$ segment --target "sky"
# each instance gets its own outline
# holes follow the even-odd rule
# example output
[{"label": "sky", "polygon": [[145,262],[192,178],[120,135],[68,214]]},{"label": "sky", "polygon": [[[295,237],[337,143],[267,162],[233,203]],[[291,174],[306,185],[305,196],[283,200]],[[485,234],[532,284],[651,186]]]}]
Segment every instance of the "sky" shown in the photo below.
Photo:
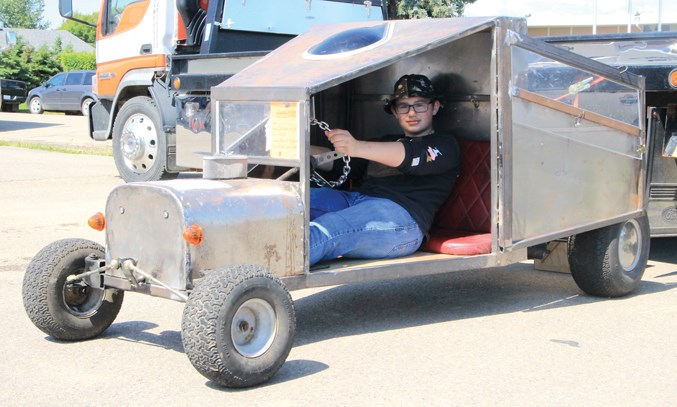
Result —
[{"label": "sky", "polygon": [[[677,0],[502,0],[478,0],[474,3],[466,6],[465,16],[486,16],[497,15],[527,17],[528,25],[592,25],[595,21],[594,10],[597,9],[596,20],[596,25],[615,24],[625,25],[629,22],[644,24],[658,24],[659,6],[662,2],[661,23],[677,25]],[[63,20],[59,14],[58,7],[58,0],[45,0],[45,19],[50,22],[50,28],[55,29],[59,27]],[[73,0],[73,9],[87,13],[98,11],[100,0]],[[629,4],[631,8],[630,15],[628,12]]]},{"label": "sky", "polygon": [[[62,24],[64,20],[59,13],[59,5],[58,7],[59,0],[44,0],[45,7],[43,16],[45,20],[50,23],[49,29],[57,29]],[[73,0],[73,10],[87,14],[99,11],[100,0]]]},{"label": "sky", "polygon": [[628,0],[495,0],[478,0],[474,3],[466,6],[465,16],[483,16],[498,15],[526,17],[529,25],[537,26],[548,25],[594,25],[596,8],[596,25],[625,25],[629,22],[643,24],[658,24],[659,8],[661,9],[661,22],[665,24],[672,23],[677,23],[677,0]]}]

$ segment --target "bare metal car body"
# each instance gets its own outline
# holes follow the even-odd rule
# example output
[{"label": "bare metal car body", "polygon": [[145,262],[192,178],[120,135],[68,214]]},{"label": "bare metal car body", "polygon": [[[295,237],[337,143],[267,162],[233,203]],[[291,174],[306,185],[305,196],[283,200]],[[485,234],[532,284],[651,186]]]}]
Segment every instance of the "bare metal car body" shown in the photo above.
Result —
[{"label": "bare metal car body", "polygon": [[[492,17],[355,23],[317,26],[212,89],[212,155],[205,158],[203,179],[124,184],[111,191],[106,207],[106,245],[104,258],[86,263],[89,270],[69,280],[83,279],[91,289],[136,291],[181,301],[201,303],[232,288],[229,284],[209,292],[206,285],[222,281],[208,277],[216,270],[234,267],[262,270],[287,290],[501,266],[526,260],[531,249],[573,236],[583,236],[621,224],[615,256],[634,280],[629,289],[612,295],[623,295],[641,279],[648,251],[648,230],[642,227],[645,218],[647,154],[643,79],[527,37],[525,20]],[[437,120],[435,129],[465,139],[489,142],[490,192],[490,251],[470,256],[420,251],[409,257],[387,260],[338,259],[310,269],[308,264],[309,232],[310,145],[322,141],[316,120],[369,138],[399,131],[383,114],[383,101],[397,77],[411,72],[428,75],[445,98],[444,112]],[[198,318],[192,311],[184,313],[184,346],[195,367],[207,377],[227,386],[255,385],[270,378],[287,356],[280,350],[273,367],[248,381],[234,376],[224,360],[237,350],[247,362],[265,357],[276,346],[281,326],[294,327],[277,319],[291,307],[276,308],[273,303],[247,297],[241,301],[224,302],[218,317],[228,316],[223,332],[215,329],[216,342],[225,331],[235,350],[227,346],[214,357],[217,366],[205,365],[189,331]],[[276,319],[269,341],[253,352],[241,347],[248,339],[240,337],[259,320]],[[247,177],[253,165],[280,168],[284,174],[274,179]],[[182,238],[182,232],[197,224],[203,233],[201,243],[195,245]],[[623,104],[623,98],[636,98],[637,104]]]},{"label": "bare metal car body", "polygon": [[[169,274],[199,272],[207,257],[215,260],[208,265],[232,263],[229,245],[237,245],[250,234],[250,222],[269,218],[270,206],[280,207],[281,191],[294,191],[297,203],[286,202],[289,212],[277,220],[284,227],[291,226],[290,233],[273,233],[266,239],[260,229],[255,243],[241,246],[248,253],[244,256],[274,270],[292,288],[356,281],[500,265],[525,259],[527,247],[635,217],[643,212],[645,162],[643,104],[635,105],[622,119],[597,123],[529,101],[517,83],[520,74],[534,68],[527,58],[547,51],[576,67],[588,68],[589,60],[552,49],[519,34],[521,22],[507,19],[472,19],[395,22],[389,43],[349,58],[303,59],[304,52],[327,37],[355,27],[373,26],[373,23],[320,26],[213,89],[214,115],[221,120],[212,131],[217,135],[213,152],[229,165],[228,157],[246,156],[248,164],[271,165],[299,168],[300,181],[253,180],[202,181],[191,186],[187,181],[175,181],[189,190],[175,189],[171,183],[121,185],[112,193],[106,215],[113,218],[118,208],[114,197],[127,195],[130,202],[138,201],[137,194],[148,189],[162,188],[177,195],[179,206],[187,193],[201,193],[202,205],[182,205],[174,210],[183,217],[175,220],[177,230],[196,222],[206,227],[205,243],[213,238],[224,244],[208,248],[178,247],[186,261],[176,264]],[[311,133],[311,118],[321,119],[335,127],[350,127],[355,134],[379,135],[392,130],[382,112],[382,100],[399,74],[422,71],[439,81],[445,75],[449,84],[445,122],[435,124],[461,137],[491,139],[493,176],[492,253],[478,258],[467,259],[418,253],[413,260],[339,262],[327,270],[309,273],[307,265],[307,219],[289,221],[295,217],[306,217],[309,166],[306,159]],[[291,157],[274,157],[275,151],[249,146],[243,149],[238,137],[247,131],[233,134],[231,122],[239,119],[246,130],[264,120],[269,111],[247,121],[244,110],[260,107],[263,113],[273,103],[295,104],[297,144]],[[145,235],[143,248],[126,238],[112,240],[118,232],[112,218],[108,229],[108,261],[125,253],[141,261],[149,256],[134,252],[167,245],[165,233]],[[242,182],[264,193],[273,191],[266,204],[259,202],[241,222],[226,220],[224,215],[238,206],[229,201],[240,200],[240,205],[249,207],[250,200],[239,195]],[[617,81],[633,79],[627,86],[628,92],[642,100],[641,80],[606,67],[593,65]],[[349,124],[339,115],[337,105],[347,102],[333,97],[351,87],[354,116]],[[419,40],[414,34],[424,23],[432,33]],[[607,111],[627,107],[620,103],[610,107],[606,102],[597,108]],[[275,248],[269,264],[265,255],[267,246]],[[146,208],[137,214],[139,220],[150,216]],[[554,86],[546,91],[561,94],[564,89]],[[215,172],[207,162],[205,178]],[[564,73],[566,67],[553,62],[554,68]],[[538,62],[540,69],[548,70],[547,62]],[[179,285],[173,288],[183,291],[190,286]],[[270,66],[280,67],[270,76]],[[621,129],[606,127],[610,121]],[[599,134],[593,141],[588,135]],[[539,79],[531,79],[540,87]]]}]

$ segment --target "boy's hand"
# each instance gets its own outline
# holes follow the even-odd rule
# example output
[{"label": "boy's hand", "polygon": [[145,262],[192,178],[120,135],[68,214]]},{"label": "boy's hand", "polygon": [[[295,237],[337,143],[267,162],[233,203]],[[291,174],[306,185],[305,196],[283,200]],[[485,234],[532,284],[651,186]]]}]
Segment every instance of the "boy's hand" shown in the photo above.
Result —
[{"label": "boy's hand", "polygon": [[334,147],[335,151],[342,153],[349,156],[359,156],[359,153],[358,153],[361,141],[355,139],[349,131],[342,129],[335,129],[326,131],[325,130],[325,134]]}]

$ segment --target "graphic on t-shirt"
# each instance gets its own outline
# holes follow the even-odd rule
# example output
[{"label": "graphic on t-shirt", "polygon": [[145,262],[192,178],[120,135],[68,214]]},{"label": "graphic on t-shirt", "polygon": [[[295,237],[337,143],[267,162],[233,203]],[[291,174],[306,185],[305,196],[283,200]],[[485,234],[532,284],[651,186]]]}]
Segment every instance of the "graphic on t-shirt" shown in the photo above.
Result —
[{"label": "graphic on t-shirt", "polygon": [[427,162],[434,161],[438,156],[442,156],[442,154],[438,149],[434,147],[428,146],[427,153]]}]

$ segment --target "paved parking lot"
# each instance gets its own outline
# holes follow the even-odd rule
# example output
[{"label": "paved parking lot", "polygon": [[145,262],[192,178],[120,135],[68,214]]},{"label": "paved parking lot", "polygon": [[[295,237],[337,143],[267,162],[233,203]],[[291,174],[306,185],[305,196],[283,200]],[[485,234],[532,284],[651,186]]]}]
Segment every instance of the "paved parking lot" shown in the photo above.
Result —
[{"label": "paved parking lot", "polygon": [[35,115],[27,113],[9,113],[1,112],[0,117],[0,140],[7,141],[65,147],[76,149],[102,151],[111,148],[112,144],[111,140],[103,142],[92,140],[88,134],[88,118],[83,116],[69,115],[58,113],[48,113],[40,115]]},{"label": "paved parking lot", "polygon": [[[5,289],[0,298],[0,406],[136,406],[140,405],[353,406],[673,406],[677,397],[677,238],[654,239],[649,266],[638,290],[630,296],[610,300],[583,295],[568,274],[535,271],[529,261],[503,268],[467,271],[442,275],[293,292],[298,321],[296,342],[287,361],[271,382],[253,389],[229,390],[218,388],[195,371],[184,354],[181,339],[181,303],[129,293],[115,323],[98,339],[74,343],[57,342],[35,328],[24,313],[21,294],[23,271],[33,255],[48,242],[69,237],[83,237],[103,243],[103,236],[84,225],[90,214],[103,209],[108,192],[121,183],[111,157],[67,154],[0,146],[0,285]],[[0,139],[90,145],[85,130],[85,118],[79,116],[10,114],[0,112]]]}]

